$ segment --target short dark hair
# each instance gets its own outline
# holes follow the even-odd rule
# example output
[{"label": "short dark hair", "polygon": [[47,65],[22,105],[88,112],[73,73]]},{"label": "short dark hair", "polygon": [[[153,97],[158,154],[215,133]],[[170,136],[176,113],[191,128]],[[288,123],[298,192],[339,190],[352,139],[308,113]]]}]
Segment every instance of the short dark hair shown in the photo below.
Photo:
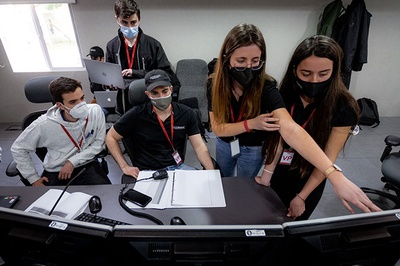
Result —
[{"label": "short dark hair", "polygon": [[49,85],[49,90],[52,96],[54,102],[59,102],[63,103],[63,99],[62,95],[66,93],[74,92],[78,88],[82,88],[81,82],[78,81],[70,78],[64,77],[59,77],[51,82]]},{"label": "short dark hair", "polygon": [[140,21],[140,10],[138,4],[133,0],[117,0],[114,5],[114,7],[115,15],[118,17],[127,18],[133,15],[135,13]]}]

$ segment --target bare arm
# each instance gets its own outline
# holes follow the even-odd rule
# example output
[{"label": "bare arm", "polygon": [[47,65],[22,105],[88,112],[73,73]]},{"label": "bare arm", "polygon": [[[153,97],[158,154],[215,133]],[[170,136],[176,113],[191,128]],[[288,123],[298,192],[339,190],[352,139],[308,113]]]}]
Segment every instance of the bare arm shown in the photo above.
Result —
[{"label": "bare arm", "polygon": [[[280,119],[279,123],[281,127],[279,131],[283,139],[304,158],[316,167],[319,171],[323,173],[332,166],[332,162],[325,154],[308,134],[305,130],[293,121],[286,109],[281,108],[274,111],[273,114]],[[350,207],[349,203],[353,204],[365,212],[377,211],[380,210],[377,206],[372,203],[362,190],[349,180],[339,171],[334,171],[327,177],[334,187],[338,188],[339,187],[346,189],[343,191],[339,191],[335,189],[335,193],[340,195],[342,202],[349,211],[353,213],[353,209]]]},{"label": "bare arm", "polygon": [[276,166],[279,162],[283,149],[283,143],[282,138],[280,138],[278,147],[273,162],[270,164],[265,164],[261,176],[256,176],[255,178],[256,182],[262,185],[266,186],[270,186],[270,181]]},{"label": "bare arm", "polygon": [[113,127],[111,127],[108,132],[106,138],[106,144],[108,148],[109,151],[120,168],[123,172],[124,174],[132,176],[135,178],[137,178],[139,171],[138,167],[133,167],[129,165],[122,153],[120,146],[118,142],[122,139],[122,136],[117,133]]},{"label": "bare arm", "polygon": [[[303,199],[305,200],[312,192],[325,178],[324,174],[320,170],[314,169],[305,185],[299,193],[299,197],[294,197],[290,204],[288,216],[295,218],[303,213],[305,209],[305,205]],[[334,162],[342,149],[348,137],[351,126],[347,127],[333,127],[325,148],[325,153],[330,160]]]},{"label": "bare arm", "polygon": [[[214,118],[213,112],[209,112],[211,125],[213,131],[216,136],[225,137],[238,135],[246,132],[246,128],[243,121],[232,123],[222,123],[218,124]],[[253,130],[277,131],[280,127],[278,123],[279,119],[272,116],[271,112],[270,114],[262,114],[252,119],[247,119],[247,125],[248,129]]]},{"label": "bare arm", "polygon": [[204,167],[206,170],[210,170],[214,169],[214,167],[208,150],[200,134],[194,134],[196,135],[189,136],[189,140],[195,152],[197,157],[200,162]]}]

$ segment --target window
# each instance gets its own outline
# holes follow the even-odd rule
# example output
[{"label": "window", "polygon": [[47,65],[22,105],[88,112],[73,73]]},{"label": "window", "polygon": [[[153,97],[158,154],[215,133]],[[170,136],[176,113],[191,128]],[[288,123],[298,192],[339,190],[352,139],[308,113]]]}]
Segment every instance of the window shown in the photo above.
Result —
[{"label": "window", "polygon": [[14,72],[39,72],[58,71],[75,70],[82,67],[81,55],[79,49],[68,3],[66,4],[20,4],[18,5],[0,5],[0,36],[12,68]]}]

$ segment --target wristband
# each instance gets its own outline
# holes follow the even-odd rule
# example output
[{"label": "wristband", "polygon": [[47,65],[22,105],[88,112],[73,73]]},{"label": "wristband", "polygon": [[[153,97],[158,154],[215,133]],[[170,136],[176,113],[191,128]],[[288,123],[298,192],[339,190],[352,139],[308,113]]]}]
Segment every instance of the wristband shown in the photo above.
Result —
[{"label": "wristband", "polygon": [[251,133],[251,131],[248,126],[247,121],[248,120],[244,120],[244,127],[247,133],[248,132],[249,133],[250,131]]},{"label": "wristband", "polygon": [[304,203],[305,201],[305,199],[303,198],[298,194],[295,195],[300,198]]},{"label": "wristband", "polygon": [[272,174],[275,172],[271,171],[270,171],[264,168],[263,171],[268,172],[266,173]]}]

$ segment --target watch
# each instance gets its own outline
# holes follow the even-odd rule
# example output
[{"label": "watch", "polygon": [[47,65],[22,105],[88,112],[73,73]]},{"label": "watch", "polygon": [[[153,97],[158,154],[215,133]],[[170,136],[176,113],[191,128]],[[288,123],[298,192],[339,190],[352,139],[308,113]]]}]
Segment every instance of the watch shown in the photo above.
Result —
[{"label": "watch", "polygon": [[324,171],[324,174],[327,178],[333,171],[337,171],[342,172],[342,169],[338,166],[335,164],[333,164],[333,165],[328,168],[328,169]]}]

